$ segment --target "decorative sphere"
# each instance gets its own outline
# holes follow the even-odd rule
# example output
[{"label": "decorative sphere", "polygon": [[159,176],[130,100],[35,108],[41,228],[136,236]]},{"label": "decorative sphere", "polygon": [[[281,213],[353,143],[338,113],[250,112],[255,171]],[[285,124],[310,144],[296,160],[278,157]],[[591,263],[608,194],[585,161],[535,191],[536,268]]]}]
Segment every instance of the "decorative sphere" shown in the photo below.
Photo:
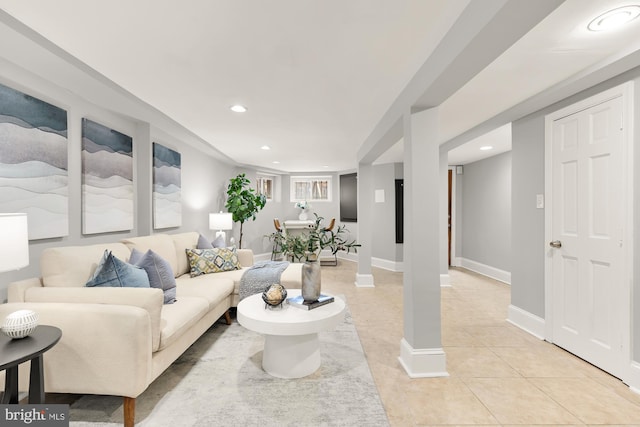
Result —
[{"label": "decorative sphere", "polygon": [[262,297],[265,303],[272,306],[277,306],[283,302],[287,295],[286,289],[280,284],[272,284],[263,292]]},{"label": "decorative sphere", "polygon": [[12,313],[7,316],[4,321],[1,328],[2,332],[8,336],[15,339],[24,338],[33,332],[38,325],[39,317],[37,313],[31,310],[19,310]]}]

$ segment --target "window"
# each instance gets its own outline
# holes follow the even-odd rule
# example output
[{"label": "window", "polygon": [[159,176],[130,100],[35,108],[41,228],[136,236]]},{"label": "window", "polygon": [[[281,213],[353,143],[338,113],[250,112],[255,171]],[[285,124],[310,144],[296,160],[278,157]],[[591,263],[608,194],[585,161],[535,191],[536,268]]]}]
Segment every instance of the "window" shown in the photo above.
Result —
[{"label": "window", "polygon": [[290,202],[303,201],[331,201],[332,199],[331,187],[332,181],[330,176],[297,176],[291,177],[290,198]]},{"label": "window", "polygon": [[257,187],[256,189],[258,194],[263,194],[266,198],[267,201],[272,201],[274,196],[274,176],[265,176],[257,175]]}]

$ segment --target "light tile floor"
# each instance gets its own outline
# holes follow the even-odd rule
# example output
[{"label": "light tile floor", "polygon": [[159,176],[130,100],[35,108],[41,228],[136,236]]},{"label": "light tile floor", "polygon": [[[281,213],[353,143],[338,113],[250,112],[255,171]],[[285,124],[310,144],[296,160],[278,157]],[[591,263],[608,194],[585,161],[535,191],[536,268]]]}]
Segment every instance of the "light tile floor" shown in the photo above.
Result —
[{"label": "light tile floor", "polygon": [[633,393],[619,380],[552,344],[539,340],[505,321],[510,300],[510,286],[466,270],[452,268],[450,272],[452,287],[442,289],[442,338],[450,378],[410,379],[398,362],[400,341],[403,336],[402,293],[402,274],[373,268],[375,288],[355,288],[354,283],[356,264],[341,260],[338,267],[322,267],[322,286],[325,291],[345,295],[382,400],[392,426],[514,425],[579,426],[640,426],[640,395]]}]

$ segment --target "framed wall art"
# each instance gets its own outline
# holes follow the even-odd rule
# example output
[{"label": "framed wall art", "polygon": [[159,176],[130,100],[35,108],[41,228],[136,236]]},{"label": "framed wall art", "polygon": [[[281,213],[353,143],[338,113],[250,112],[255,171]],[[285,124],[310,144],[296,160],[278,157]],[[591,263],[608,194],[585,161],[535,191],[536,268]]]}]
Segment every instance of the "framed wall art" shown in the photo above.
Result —
[{"label": "framed wall art", "polygon": [[67,236],[69,231],[68,208],[68,174],[67,111],[34,97],[0,84],[0,212],[27,212],[29,240],[34,240]]},{"label": "framed wall art", "polygon": [[85,118],[82,122],[82,234],[93,234],[118,231],[133,230],[134,222],[133,175],[133,142],[131,137]]},{"label": "framed wall art", "polygon": [[177,227],[181,226],[182,222],[181,183],[181,154],[158,143],[153,143],[153,225],[154,229]]}]

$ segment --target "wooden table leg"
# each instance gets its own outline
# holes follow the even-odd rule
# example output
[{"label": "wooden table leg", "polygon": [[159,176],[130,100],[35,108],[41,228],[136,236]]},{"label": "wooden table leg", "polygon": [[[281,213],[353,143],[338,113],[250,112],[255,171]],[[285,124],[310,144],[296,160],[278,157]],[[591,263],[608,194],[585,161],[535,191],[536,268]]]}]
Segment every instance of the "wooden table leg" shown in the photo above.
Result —
[{"label": "wooden table leg", "polygon": [[30,365],[29,394],[29,404],[43,404],[45,399],[44,382],[43,355],[41,355],[31,360]]},{"label": "wooden table leg", "polygon": [[18,404],[18,366],[14,366],[6,369],[5,374],[5,385],[3,397],[2,404]]}]

